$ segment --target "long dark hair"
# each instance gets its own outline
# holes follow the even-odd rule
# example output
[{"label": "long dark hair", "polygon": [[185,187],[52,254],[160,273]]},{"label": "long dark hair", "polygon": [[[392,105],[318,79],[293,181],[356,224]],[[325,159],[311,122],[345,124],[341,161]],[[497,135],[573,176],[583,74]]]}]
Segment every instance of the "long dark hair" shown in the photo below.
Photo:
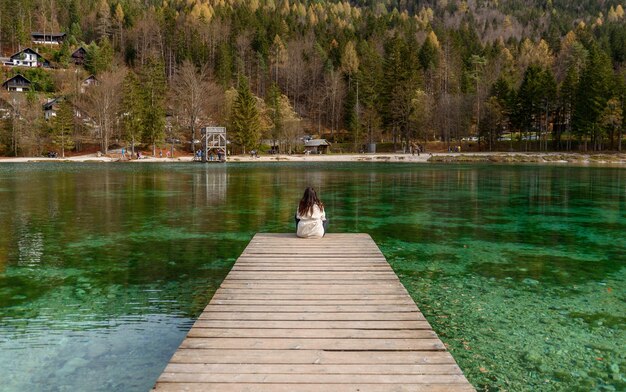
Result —
[{"label": "long dark hair", "polygon": [[316,205],[323,211],[324,207],[323,203],[318,198],[315,190],[311,187],[307,187],[301,200],[299,204],[298,213],[300,216],[304,216],[313,211],[313,206]]}]

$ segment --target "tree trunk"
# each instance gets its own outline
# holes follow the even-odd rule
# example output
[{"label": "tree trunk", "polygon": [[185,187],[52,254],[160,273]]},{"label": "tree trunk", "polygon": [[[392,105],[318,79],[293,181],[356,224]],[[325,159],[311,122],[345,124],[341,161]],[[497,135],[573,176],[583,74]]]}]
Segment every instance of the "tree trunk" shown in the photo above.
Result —
[{"label": "tree trunk", "polygon": [[609,134],[610,140],[609,145],[611,146],[609,147],[611,151],[614,150],[615,145],[614,143],[615,131],[615,127],[611,127],[610,136]]},{"label": "tree trunk", "polygon": [[195,156],[195,122],[193,118],[192,117],[191,130],[191,150],[194,154]]}]

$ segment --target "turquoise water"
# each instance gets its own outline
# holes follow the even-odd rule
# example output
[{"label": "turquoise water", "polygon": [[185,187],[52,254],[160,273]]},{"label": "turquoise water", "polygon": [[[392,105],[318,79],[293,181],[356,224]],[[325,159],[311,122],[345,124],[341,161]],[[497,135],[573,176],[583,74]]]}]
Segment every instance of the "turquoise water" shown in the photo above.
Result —
[{"label": "turquoise water", "polygon": [[367,164],[232,164],[228,165],[154,164],[0,164],[0,389],[10,391],[144,391],[149,389],[254,232],[291,232],[293,211],[305,185],[318,187],[335,232],[368,232],[373,236],[409,291],[475,387],[480,390],[603,391],[626,390],[626,170],[613,168],[536,166]]}]

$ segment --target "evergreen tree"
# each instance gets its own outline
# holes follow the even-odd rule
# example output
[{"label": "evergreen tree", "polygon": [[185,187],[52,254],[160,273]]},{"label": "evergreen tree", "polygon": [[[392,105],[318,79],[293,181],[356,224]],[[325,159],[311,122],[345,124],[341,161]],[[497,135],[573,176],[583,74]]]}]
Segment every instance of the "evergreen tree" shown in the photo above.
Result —
[{"label": "evergreen tree", "polygon": [[559,90],[559,118],[555,123],[555,148],[560,148],[561,136],[564,132],[568,133],[567,146],[568,151],[571,147],[571,132],[572,120],[579,80],[579,76],[578,67],[574,64],[567,69],[566,76]]},{"label": "evergreen tree", "polygon": [[113,49],[108,38],[104,37],[100,42],[100,44],[93,42],[86,47],[85,67],[91,74],[97,75],[103,72],[110,70],[112,66],[114,53]]},{"label": "evergreen tree", "polygon": [[[616,98],[611,98],[608,102],[600,117],[600,123],[604,132],[609,135],[610,144],[610,148],[613,149],[616,134],[618,134],[621,141],[621,132],[619,131],[623,122],[623,118],[622,103]],[[621,145],[617,149],[621,151]]]},{"label": "evergreen tree", "polygon": [[233,57],[231,49],[227,41],[224,41],[219,44],[218,49],[218,53],[216,61],[216,76],[221,85],[226,88],[230,85],[232,77],[234,64],[233,61]]},{"label": "evergreen tree", "polygon": [[601,144],[601,128],[599,122],[600,117],[606,106],[607,101],[610,99],[612,93],[611,88],[613,73],[610,60],[607,54],[595,46],[590,49],[589,59],[581,75],[576,95],[576,101],[573,116],[573,130],[575,134],[584,139],[586,145],[587,137],[590,137],[594,149],[599,149]]},{"label": "evergreen tree", "polygon": [[432,69],[437,67],[439,59],[438,45],[436,41],[436,37],[431,33],[427,38],[420,49],[418,56],[419,64],[423,70],[427,70]]},{"label": "evergreen tree", "polygon": [[[485,126],[488,130],[490,125],[498,132],[495,137],[501,136],[500,132],[506,129],[511,129],[513,122],[513,116],[515,111],[516,101],[516,95],[514,90],[503,76],[500,76],[492,87],[489,100],[488,101],[489,108],[488,113],[497,118],[490,119],[490,124]],[[490,132],[490,138],[489,142],[491,147],[495,141],[493,132]],[[510,135],[510,147],[512,149],[512,135]]]},{"label": "evergreen tree", "polygon": [[283,115],[281,109],[281,94],[280,90],[277,85],[273,83],[268,91],[267,101],[267,105],[269,110],[269,116],[272,123],[271,128],[271,136],[274,146],[281,137],[283,129]]},{"label": "evergreen tree", "polygon": [[[516,125],[522,130],[526,132],[526,140],[530,139],[529,133],[533,131],[540,135],[542,124],[546,124],[543,120],[547,120],[547,116],[556,94],[556,83],[553,75],[549,70],[545,70],[539,65],[532,64],[527,68],[517,96],[517,102]],[[526,143],[526,149],[528,149],[528,143]]]},{"label": "evergreen tree", "polygon": [[244,155],[247,148],[248,150],[257,146],[260,136],[261,124],[258,110],[256,104],[256,100],[251,91],[246,77],[241,76],[237,93],[233,106],[230,120],[233,138],[236,143],[242,147]]},{"label": "evergreen tree", "polygon": [[399,92],[407,91],[404,87],[408,79],[408,73],[403,60],[405,48],[403,41],[397,36],[388,41],[385,46],[385,51],[384,72],[381,89],[382,90],[381,103],[382,120],[385,127],[392,132],[395,145],[399,130],[399,125],[397,122],[397,107],[395,103],[398,99]]},{"label": "evergreen tree", "polygon": [[165,129],[165,102],[166,82],[163,63],[158,58],[150,57],[142,70],[141,77],[144,106],[142,121],[143,132],[142,137],[143,142],[151,144],[153,149],[153,155],[156,155],[156,144],[163,140]]},{"label": "evergreen tree", "polygon": [[72,135],[74,131],[74,115],[72,106],[65,98],[60,102],[59,107],[51,128],[52,143],[61,148],[61,157],[65,158],[65,151],[74,148],[74,143],[72,139]]},{"label": "evergreen tree", "polygon": [[360,46],[360,52],[362,53],[359,71],[360,102],[363,114],[361,120],[365,132],[367,133],[368,143],[374,143],[374,133],[379,131],[380,123],[380,110],[379,106],[381,99],[380,90],[380,86],[383,76],[383,68],[382,59],[373,47],[364,41]]},{"label": "evergreen tree", "polygon": [[122,112],[120,113],[123,123],[123,136],[126,141],[130,142],[131,146],[131,153],[134,154],[135,150],[134,148],[137,141],[140,140],[144,132],[144,103],[141,88],[140,81],[136,73],[131,70],[127,74],[123,83]]}]

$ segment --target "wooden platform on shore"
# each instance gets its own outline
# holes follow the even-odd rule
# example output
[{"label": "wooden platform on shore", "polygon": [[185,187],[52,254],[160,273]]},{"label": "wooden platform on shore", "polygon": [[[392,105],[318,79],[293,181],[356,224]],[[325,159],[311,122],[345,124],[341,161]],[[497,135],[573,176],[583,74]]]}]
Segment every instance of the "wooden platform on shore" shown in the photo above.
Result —
[{"label": "wooden platform on shore", "polygon": [[154,391],[326,391],[331,392],[354,391],[475,391],[408,294],[373,240],[366,234],[328,234],[322,239],[300,239],[291,234],[256,234],[246,248],[157,381]]}]

